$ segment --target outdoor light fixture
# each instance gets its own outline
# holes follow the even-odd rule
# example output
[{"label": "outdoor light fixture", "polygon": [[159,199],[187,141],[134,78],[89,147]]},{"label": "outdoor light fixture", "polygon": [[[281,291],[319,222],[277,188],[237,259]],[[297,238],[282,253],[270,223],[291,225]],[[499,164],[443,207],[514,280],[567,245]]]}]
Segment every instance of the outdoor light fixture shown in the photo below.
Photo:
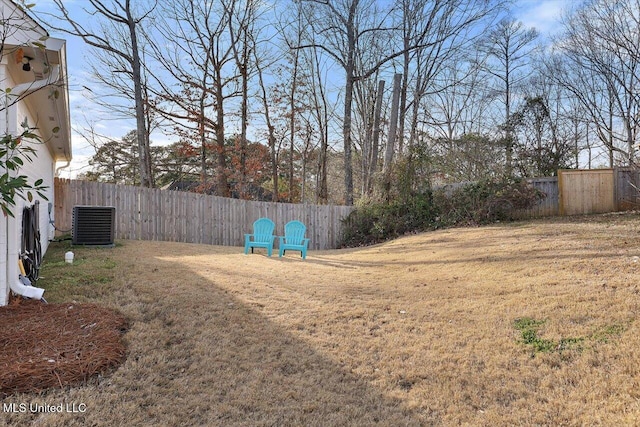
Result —
[{"label": "outdoor light fixture", "polygon": [[21,61],[23,65],[22,66],[23,71],[31,71],[31,67],[30,62],[33,58],[27,56],[23,56],[22,61]]},{"label": "outdoor light fixture", "polygon": [[18,48],[15,54],[16,58],[16,63],[21,63],[23,71],[31,71],[31,68],[30,61],[34,59],[24,54],[24,50],[22,48]]}]

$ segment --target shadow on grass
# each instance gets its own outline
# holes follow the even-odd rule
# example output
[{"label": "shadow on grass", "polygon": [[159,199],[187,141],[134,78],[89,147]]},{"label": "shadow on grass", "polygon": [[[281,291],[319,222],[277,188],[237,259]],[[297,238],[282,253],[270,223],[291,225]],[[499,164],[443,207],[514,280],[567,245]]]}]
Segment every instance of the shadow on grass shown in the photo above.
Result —
[{"label": "shadow on grass", "polygon": [[[113,376],[97,387],[91,386],[63,392],[53,392],[46,399],[65,402],[72,398],[87,405],[90,410],[79,414],[48,414],[49,425],[79,426],[84,425],[249,426],[325,426],[420,425],[440,423],[436,413],[418,414],[405,407],[401,400],[385,395],[352,371],[348,364],[331,358],[261,312],[263,305],[244,302],[232,294],[235,286],[242,289],[245,279],[239,275],[237,285],[223,287],[216,284],[215,276],[203,277],[178,260],[161,259],[153,253],[141,254],[139,259],[123,259],[116,247],[112,253],[124,275],[109,287],[113,293],[123,292],[128,297],[102,297],[106,306],[121,302],[121,310],[131,318],[131,329],[125,338],[129,343],[127,360]],[[14,414],[15,421],[35,419],[36,415]],[[135,265],[137,270],[130,274],[125,270]],[[226,271],[222,275],[235,279]]]},{"label": "shadow on grass", "polygon": [[[198,283],[194,287],[195,295],[187,292],[183,295],[161,291],[159,297],[180,308],[180,312],[169,317],[168,327],[176,332],[171,346],[181,348],[176,354],[184,371],[170,373],[171,390],[180,388],[191,426],[207,419],[215,425],[294,425],[315,426],[342,425],[358,426],[385,425],[423,425],[424,421],[403,406],[401,401],[384,395],[350,371],[349,367],[333,360],[260,312],[263,303],[246,303],[231,295],[230,291],[216,285],[215,280],[202,276],[177,262],[161,261],[165,264],[158,269],[184,270],[184,276]],[[197,334],[179,336],[183,327],[200,329]],[[239,275],[237,287],[243,287],[243,279]]]}]

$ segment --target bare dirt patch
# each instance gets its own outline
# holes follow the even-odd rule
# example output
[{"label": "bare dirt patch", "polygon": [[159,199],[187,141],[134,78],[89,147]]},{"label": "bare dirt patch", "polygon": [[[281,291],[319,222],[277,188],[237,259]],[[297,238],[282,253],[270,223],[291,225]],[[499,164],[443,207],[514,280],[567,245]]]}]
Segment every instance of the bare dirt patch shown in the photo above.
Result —
[{"label": "bare dirt patch", "polygon": [[[640,220],[637,215],[610,215],[503,224],[488,227],[446,230],[410,236],[367,248],[310,252],[305,262],[292,252],[282,259],[258,253],[244,257],[241,248],[128,241],[113,249],[77,251],[77,266],[56,265],[42,273],[48,296],[119,309],[130,321],[127,359],[113,374],[80,387],[11,396],[12,402],[83,403],[88,409],[83,414],[4,414],[8,425],[78,426],[87,425],[200,425],[225,426],[308,425],[633,425],[640,416],[640,326],[637,321],[640,304]],[[46,279],[56,269],[76,268],[99,259],[109,259],[92,270],[109,271],[103,283]]]}]

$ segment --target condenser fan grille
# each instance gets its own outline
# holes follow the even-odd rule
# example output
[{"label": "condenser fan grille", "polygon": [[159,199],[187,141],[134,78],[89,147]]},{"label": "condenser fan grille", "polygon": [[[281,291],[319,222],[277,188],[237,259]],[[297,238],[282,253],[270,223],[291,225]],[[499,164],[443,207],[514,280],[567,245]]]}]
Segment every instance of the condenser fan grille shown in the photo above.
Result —
[{"label": "condenser fan grille", "polygon": [[91,206],[75,206],[73,210],[73,222],[72,243],[75,245],[113,245],[115,232],[115,207]]}]

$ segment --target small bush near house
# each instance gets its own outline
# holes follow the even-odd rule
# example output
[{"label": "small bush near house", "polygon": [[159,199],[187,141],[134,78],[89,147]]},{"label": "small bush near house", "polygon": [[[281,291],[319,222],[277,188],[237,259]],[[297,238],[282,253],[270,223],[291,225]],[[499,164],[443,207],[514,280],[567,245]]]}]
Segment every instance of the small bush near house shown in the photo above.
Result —
[{"label": "small bush near house", "polygon": [[35,148],[21,143],[24,141],[39,143],[40,139],[34,132],[25,118],[21,125],[23,129],[22,134],[15,136],[7,133],[0,138],[0,169],[4,172],[0,177],[0,210],[6,216],[14,217],[13,209],[16,207],[16,200],[18,197],[32,202],[34,196],[34,192],[46,201],[47,199],[43,193],[48,187],[44,185],[43,179],[38,179],[30,185],[28,175],[18,175],[20,168],[26,163],[31,163],[37,154]]}]

